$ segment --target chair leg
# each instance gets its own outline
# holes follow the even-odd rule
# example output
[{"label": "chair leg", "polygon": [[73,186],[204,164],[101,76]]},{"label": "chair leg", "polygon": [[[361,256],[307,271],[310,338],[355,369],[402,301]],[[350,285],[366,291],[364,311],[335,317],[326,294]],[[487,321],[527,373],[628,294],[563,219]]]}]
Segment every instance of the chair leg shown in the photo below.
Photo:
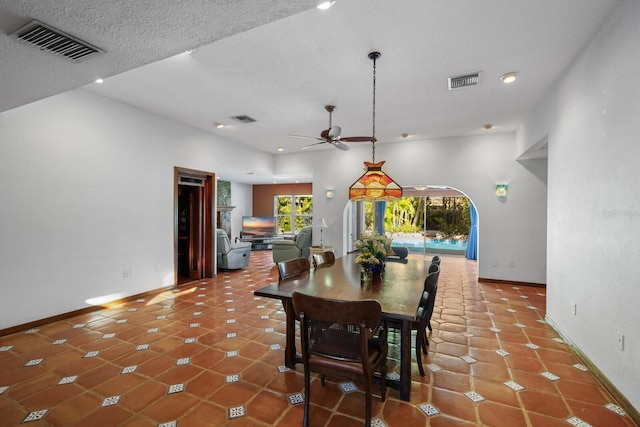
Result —
[{"label": "chair leg", "polygon": [[305,385],[304,408],[303,423],[303,427],[308,427],[309,420],[310,400],[310,371],[306,365],[304,370],[305,380]]},{"label": "chair leg", "polygon": [[423,331],[418,330],[416,336],[416,358],[420,374],[420,375],[424,377],[425,375],[424,369],[422,364],[421,351],[424,344],[425,336],[425,335],[424,331]]},{"label": "chair leg", "polygon": [[381,396],[381,402],[385,402],[386,398],[387,378],[387,373],[388,367],[386,361],[382,364],[382,365],[380,369],[381,379],[381,384],[380,388]]},{"label": "chair leg", "polygon": [[423,335],[422,346],[422,350],[425,355],[427,354],[427,348],[429,345],[428,337],[427,336],[426,330],[425,330]]},{"label": "chair leg", "polygon": [[371,394],[371,385],[372,381],[371,379],[371,375],[368,375],[365,379],[365,397],[366,401],[365,418],[365,426],[370,427],[371,425],[372,399]]}]

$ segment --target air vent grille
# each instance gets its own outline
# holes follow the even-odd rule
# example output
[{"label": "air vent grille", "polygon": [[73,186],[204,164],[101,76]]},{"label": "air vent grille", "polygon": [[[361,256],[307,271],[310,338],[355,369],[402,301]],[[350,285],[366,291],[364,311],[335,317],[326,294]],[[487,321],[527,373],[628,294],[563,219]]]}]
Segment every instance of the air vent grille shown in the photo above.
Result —
[{"label": "air vent grille", "polygon": [[471,73],[473,74],[461,75],[463,76],[450,77],[448,80],[448,86],[449,90],[451,90],[471,86],[477,85],[479,81],[479,73]]},{"label": "air vent grille", "polygon": [[192,177],[186,176],[179,176],[179,185],[193,186],[200,187],[204,187],[205,181],[205,179],[201,178]]},{"label": "air vent grille", "polygon": [[41,50],[47,51],[62,56],[75,62],[80,62],[94,57],[103,53],[102,50],[87,43],[37,21],[33,21],[28,24],[15,31],[12,35],[24,42],[37,47]]},{"label": "air vent grille", "polygon": [[232,119],[246,124],[255,122],[257,121],[253,118],[247,115],[239,115],[237,116],[233,116]]}]

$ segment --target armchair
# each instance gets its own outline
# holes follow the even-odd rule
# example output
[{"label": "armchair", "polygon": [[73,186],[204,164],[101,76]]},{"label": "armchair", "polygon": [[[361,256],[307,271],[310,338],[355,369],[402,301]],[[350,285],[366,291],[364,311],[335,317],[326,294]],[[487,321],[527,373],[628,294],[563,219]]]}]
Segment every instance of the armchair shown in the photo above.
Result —
[{"label": "armchair", "polygon": [[276,263],[300,257],[309,258],[310,252],[310,248],[312,241],[312,226],[308,226],[300,229],[300,230],[293,240],[289,240],[273,241],[272,245],[273,261]]},{"label": "armchair", "polygon": [[248,266],[250,258],[251,246],[251,242],[243,242],[231,243],[225,231],[221,229],[217,229],[216,233],[217,243],[217,264],[219,269],[240,269]]}]

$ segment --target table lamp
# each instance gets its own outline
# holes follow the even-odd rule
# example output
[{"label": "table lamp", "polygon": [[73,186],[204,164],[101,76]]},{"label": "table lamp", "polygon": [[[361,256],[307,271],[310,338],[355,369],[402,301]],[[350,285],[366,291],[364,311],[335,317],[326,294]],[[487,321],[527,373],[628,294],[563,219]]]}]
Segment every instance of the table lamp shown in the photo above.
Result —
[{"label": "table lamp", "polygon": [[321,237],[320,247],[324,247],[323,242],[323,230],[324,228],[328,228],[328,226],[324,218],[321,218],[318,225],[320,229]]}]

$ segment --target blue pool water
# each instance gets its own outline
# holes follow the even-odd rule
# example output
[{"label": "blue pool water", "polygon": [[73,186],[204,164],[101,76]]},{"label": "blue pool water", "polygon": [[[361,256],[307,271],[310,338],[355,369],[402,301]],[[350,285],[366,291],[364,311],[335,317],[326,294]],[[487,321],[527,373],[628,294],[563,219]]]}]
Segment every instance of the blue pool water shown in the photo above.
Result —
[{"label": "blue pool water", "polygon": [[[427,246],[427,250],[432,250],[436,251],[438,250],[453,251],[466,251],[467,241],[436,239],[427,239],[426,242]],[[398,246],[407,247],[412,252],[422,252],[424,248],[424,239],[394,238],[392,242],[392,246]]]}]

